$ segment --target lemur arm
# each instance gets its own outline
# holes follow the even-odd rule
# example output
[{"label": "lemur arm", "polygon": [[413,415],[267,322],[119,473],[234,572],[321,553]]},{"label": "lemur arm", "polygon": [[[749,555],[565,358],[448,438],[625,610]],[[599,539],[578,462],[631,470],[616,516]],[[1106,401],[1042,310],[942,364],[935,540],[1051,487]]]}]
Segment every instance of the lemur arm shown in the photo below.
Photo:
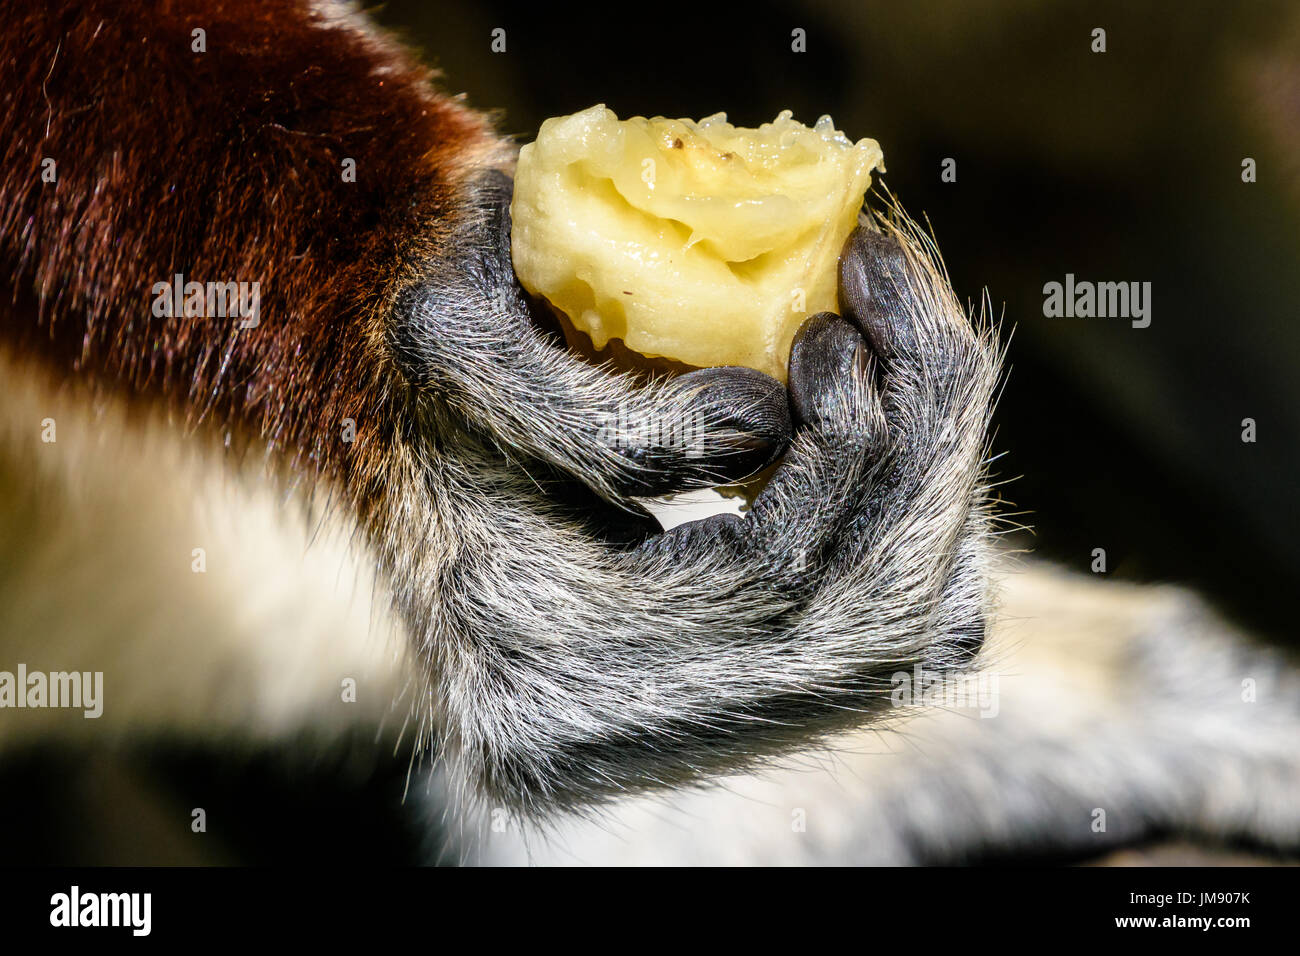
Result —
[{"label": "lemur arm", "polygon": [[[882,712],[893,670],[960,663],[980,641],[983,624],[982,447],[997,364],[912,236],[888,224],[858,231],[846,252],[841,289],[850,322],[822,315],[804,327],[792,357],[791,400],[798,426],[789,456],[747,520],[710,519],[627,547],[597,539],[538,475],[559,470],[611,501],[750,471],[782,447],[789,424],[784,393],[748,370],[717,370],[640,390],[629,378],[590,368],[533,332],[508,265],[507,180],[513,151],[476,112],[432,90],[427,72],[353,16],[319,5],[277,0],[216,5],[16,4],[0,81],[7,94],[0,119],[0,257],[16,291],[1,320],[5,342],[109,387],[169,403],[189,426],[214,425],[233,443],[264,443],[292,478],[324,481],[365,532],[428,670],[429,711],[448,752],[494,797],[533,809],[584,803],[627,788],[673,783],[751,761]],[[227,317],[158,317],[149,309],[152,285],[181,273],[187,280],[260,283],[260,323],[250,329]],[[685,443],[643,437],[686,418]]]}]

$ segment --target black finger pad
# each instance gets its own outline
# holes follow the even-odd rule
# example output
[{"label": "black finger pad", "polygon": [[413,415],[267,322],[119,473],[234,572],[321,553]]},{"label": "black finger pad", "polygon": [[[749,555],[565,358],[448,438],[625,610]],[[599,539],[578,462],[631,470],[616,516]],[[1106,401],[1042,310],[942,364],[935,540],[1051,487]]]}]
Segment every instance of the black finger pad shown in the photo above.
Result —
[{"label": "black finger pad", "polygon": [[861,372],[868,354],[862,337],[850,323],[830,313],[820,313],[806,319],[795,337],[791,353],[789,383],[790,400],[794,410],[796,423],[801,426],[811,425],[824,420],[843,404],[840,391],[854,387],[854,375]]},{"label": "black finger pad", "polygon": [[858,325],[872,347],[879,355],[887,357],[914,346],[909,314],[903,297],[907,284],[906,258],[898,240],[858,225],[847,242],[839,263],[839,294],[844,314]]},{"label": "black finger pad", "polygon": [[784,450],[790,439],[792,427],[786,392],[781,383],[763,373],[751,368],[727,366],[697,370],[676,378],[677,387],[694,391],[695,399],[707,413],[710,420],[741,433],[746,437],[737,445],[737,451],[745,452],[743,462],[737,461],[730,464],[728,470],[734,472],[738,466],[756,470],[774,461]]}]

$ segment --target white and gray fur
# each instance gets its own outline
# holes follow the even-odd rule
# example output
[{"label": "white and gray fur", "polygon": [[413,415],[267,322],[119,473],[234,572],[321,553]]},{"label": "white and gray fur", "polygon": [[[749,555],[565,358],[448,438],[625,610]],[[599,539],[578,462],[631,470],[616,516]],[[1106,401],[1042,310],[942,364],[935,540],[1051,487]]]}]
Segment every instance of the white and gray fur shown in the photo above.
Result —
[{"label": "white and gray fur", "polygon": [[[746,518],[715,517],[649,536],[634,496],[714,479],[717,457],[736,447],[762,461],[786,427],[783,394],[760,377],[733,370],[639,389],[631,379],[585,365],[533,330],[509,269],[506,183],[485,182],[482,215],[462,225],[465,259],[421,274],[392,311],[390,349],[412,393],[410,425],[389,452],[390,504],[368,542],[338,509],[293,508],[203,447],[137,460],[168,428],[69,403],[56,456],[31,447],[31,416],[67,394],[12,362],[11,447],[4,474],[21,509],[6,515],[3,627],[7,652],[40,667],[53,633],[83,660],[98,654],[110,675],[104,725],[38,713],[4,724],[0,745],[88,736],[100,747],[163,731],[247,742],[308,727],[324,747],[348,725],[374,728],[387,747],[410,717],[441,760],[435,785],[411,797],[419,812],[456,813],[464,844],[434,848],[464,861],[957,862],[997,852],[1084,852],[1173,831],[1293,851],[1300,844],[1298,683],[1293,663],[1252,645],[1183,594],[1073,580],[1039,570],[997,572],[985,475],[986,432],[1000,365],[990,329],[970,325],[929,246],[901,217],[878,217],[853,234],[840,274],[845,319],[819,315],[802,330],[790,364],[792,440],[784,461]],[[989,630],[988,666],[1005,669],[1002,712],[995,718],[891,707],[892,676],[915,668],[950,674],[970,665]],[[647,447],[636,424],[681,416],[686,396],[709,408],[709,422],[692,448]],[[312,557],[296,571],[310,586],[261,603],[267,575],[257,562],[270,536]],[[32,600],[55,567],[78,575],[87,605]],[[186,578],[188,547],[216,536],[224,544],[208,578]],[[126,572],[111,600],[93,601],[106,561]],[[363,673],[361,706],[339,706],[338,680]],[[637,534],[593,527],[605,501]],[[355,589],[321,585],[321,560]],[[504,834],[477,825],[497,810],[511,821]],[[807,830],[790,828],[791,809],[807,811]],[[181,601],[194,598],[208,613],[187,618]],[[237,532],[221,539],[218,506]],[[1096,808],[1108,810],[1106,830],[1091,827]],[[611,441],[610,420],[634,423]],[[1259,697],[1242,700],[1247,678]]]}]

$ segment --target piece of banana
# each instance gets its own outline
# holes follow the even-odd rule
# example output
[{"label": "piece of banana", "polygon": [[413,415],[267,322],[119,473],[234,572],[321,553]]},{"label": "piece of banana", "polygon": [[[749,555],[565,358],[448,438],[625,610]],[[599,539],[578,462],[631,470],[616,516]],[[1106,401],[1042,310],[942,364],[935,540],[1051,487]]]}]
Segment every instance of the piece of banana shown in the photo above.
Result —
[{"label": "piece of banana", "polygon": [[810,313],[836,309],[836,267],[840,250],[856,222],[874,168],[883,170],[882,152],[876,140],[849,141],[825,115],[811,129],[793,120],[788,110],[757,129],[736,128],[721,113],[699,121],[635,117],[625,121],[599,105],[572,115],[546,120],[535,142],[521,149],[514,187],[512,254],[516,275],[530,293],[545,298],[600,349],[619,339],[633,352],[695,366],[745,365],[785,380],[790,343],[801,321]]}]

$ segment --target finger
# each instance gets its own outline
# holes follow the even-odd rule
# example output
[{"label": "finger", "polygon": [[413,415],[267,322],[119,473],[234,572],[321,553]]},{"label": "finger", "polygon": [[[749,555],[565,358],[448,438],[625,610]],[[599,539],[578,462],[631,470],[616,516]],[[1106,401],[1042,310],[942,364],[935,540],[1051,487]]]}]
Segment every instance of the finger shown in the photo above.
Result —
[{"label": "finger", "polygon": [[796,335],[791,352],[789,382],[790,398],[797,424],[802,427],[829,427],[837,422],[845,427],[853,427],[847,419],[853,412],[845,403],[854,390],[849,387],[852,380],[866,377],[870,356],[866,342],[852,325],[831,313],[823,312],[807,318]]},{"label": "finger", "polygon": [[905,252],[898,240],[858,225],[846,242],[839,264],[839,295],[844,315],[859,327],[875,352],[887,361],[905,354],[916,354],[918,342],[914,325],[899,319],[912,313]]},{"label": "finger", "polygon": [[887,441],[887,425],[871,374],[869,349],[861,334],[848,322],[828,312],[807,318],[796,334],[791,350],[789,388],[796,429],[788,456],[754,504],[753,516],[779,524],[805,514],[826,514],[829,506],[842,516],[854,506],[871,463],[880,455]]},{"label": "finger", "polygon": [[731,516],[718,516],[674,528],[646,546],[660,553],[699,553],[702,541],[736,552],[742,564],[776,588],[793,594],[815,586],[828,551],[842,524],[864,492],[870,466],[882,448],[886,429],[884,417],[872,386],[867,345],[854,326],[826,312],[807,319],[795,337],[790,361],[790,388],[797,423],[789,451],[743,521]]},{"label": "finger", "polygon": [[715,368],[642,386],[631,376],[598,368],[564,349],[535,326],[509,263],[509,180],[497,173],[481,183],[479,208],[452,242],[463,254],[400,296],[388,339],[396,359],[415,384],[456,409],[469,424],[513,455],[530,456],[569,473],[611,500],[733,481],[748,477],[781,454],[789,433],[787,398],[779,383],[750,369]]},{"label": "finger", "polygon": [[749,477],[774,462],[786,448],[792,431],[787,389],[767,374],[745,367],[719,367],[694,371],[671,380],[667,387],[682,397],[689,409],[676,420],[681,429],[680,438],[652,472],[642,479],[643,486],[659,489],[641,493],[661,493],[692,484],[720,484]]}]

